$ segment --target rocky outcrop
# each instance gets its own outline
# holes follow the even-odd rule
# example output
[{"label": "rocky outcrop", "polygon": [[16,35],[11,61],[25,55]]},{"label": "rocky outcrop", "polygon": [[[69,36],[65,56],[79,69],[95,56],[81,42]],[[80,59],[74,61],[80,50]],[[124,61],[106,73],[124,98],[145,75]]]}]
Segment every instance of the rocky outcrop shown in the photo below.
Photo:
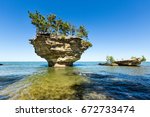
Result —
[{"label": "rocky outcrop", "polygon": [[127,60],[119,61],[115,61],[114,63],[120,66],[136,66],[140,65],[142,61],[141,61],[137,59],[138,60]]},{"label": "rocky outcrop", "polygon": [[3,64],[0,64],[1,67]]},{"label": "rocky outcrop", "polygon": [[64,37],[57,36],[59,37],[53,37],[48,34],[39,34],[41,35],[37,35],[35,39],[31,40],[30,41],[30,42],[33,46],[35,50],[35,53],[39,56],[47,60],[49,67],[55,66],[53,67],[59,67],[72,66],[75,61],[79,60],[83,52],[89,48],[91,45],[92,47],[91,43],[81,39],[82,38],[72,37]]},{"label": "rocky outcrop", "polygon": [[132,58],[134,59],[124,60],[118,61],[114,61],[110,63],[109,62],[103,63],[99,63],[99,65],[110,66],[138,66],[143,62],[147,60],[144,58],[145,59],[141,58]]}]

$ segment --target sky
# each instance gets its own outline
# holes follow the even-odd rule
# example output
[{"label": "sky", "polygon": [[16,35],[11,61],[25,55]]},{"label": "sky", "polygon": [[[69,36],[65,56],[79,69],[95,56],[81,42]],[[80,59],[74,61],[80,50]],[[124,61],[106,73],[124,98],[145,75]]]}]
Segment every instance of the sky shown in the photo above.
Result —
[{"label": "sky", "polygon": [[125,59],[129,58],[133,56],[139,57],[143,55],[150,61],[150,0],[0,0],[0,61],[45,61],[34,53],[34,48],[30,45],[28,40],[35,37],[35,27],[31,23],[31,21],[28,16],[28,11],[34,12],[38,11],[45,16],[53,13],[64,20],[69,22],[77,26],[82,25],[86,27],[89,32],[89,40],[93,45],[93,47],[88,49],[81,57],[80,61],[105,61],[106,56],[110,55],[117,59]]}]

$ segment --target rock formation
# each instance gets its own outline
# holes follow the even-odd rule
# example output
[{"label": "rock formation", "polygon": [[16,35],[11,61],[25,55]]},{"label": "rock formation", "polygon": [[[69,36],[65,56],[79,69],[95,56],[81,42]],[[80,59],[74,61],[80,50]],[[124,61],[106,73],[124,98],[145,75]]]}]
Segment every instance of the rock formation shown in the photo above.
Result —
[{"label": "rock formation", "polygon": [[0,64],[0,66],[2,65],[4,64]]},{"label": "rock formation", "polygon": [[39,34],[41,35],[37,35],[35,39],[30,40],[30,42],[33,46],[35,50],[35,53],[39,56],[47,60],[49,67],[55,66],[53,67],[59,67],[72,66],[75,61],[79,60],[83,52],[89,48],[91,45],[92,47],[91,43],[80,38],[76,37],[63,37],[59,36],[55,37],[50,36],[50,34]]},{"label": "rock formation", "polygon": [[115,61],[115,60],[111,62],[109,61],[108,63],[108,61],[105,63],[99,63],[99,65],[110,66],[139,66],[142,62],[146,61],[146,59],[143,55],[141,58],[138,58],[134,57],[128,60]]},{"label": "rock formation", "polygon": [[137,60],[129,60],[115,61],[114,63],[119,66],[136,66],[140,65],[142,61],[141,62],[138,58]]}]

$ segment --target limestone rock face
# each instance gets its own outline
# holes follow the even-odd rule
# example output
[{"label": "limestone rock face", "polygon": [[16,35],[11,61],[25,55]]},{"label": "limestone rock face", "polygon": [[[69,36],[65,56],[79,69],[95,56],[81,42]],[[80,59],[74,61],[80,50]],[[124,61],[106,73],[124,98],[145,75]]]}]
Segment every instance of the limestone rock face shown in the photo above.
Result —
[{"label": "limestone rock face", "polygon": [[140,58],[136,58],[136,59],[127,60],[115,61],[111,63],[99,63],[99,65],[110,66],[138,66],[143,62]]},{"label": "limestone rock face", "polygon": [[136,59],[134,60],[125,60],[119,61],[115,61],[115,64],[118,64],[120,66],[136,66],[140,65],[142,61],[140,59]]},{"label": "limestone rock face", "polygon": [[79,38],[73,37],[67,37],[63,38],[59,37],[51,37],[50,35],[42,34],[44,35],[40,34],[42,35],[37,35],[35,39],[31,40],[30,41],[33,46],[35,50],[35,53],[39,56],[47,60],[49,67],[55,66],[53,67],[59,67],[72,66],[75,61],[79,60],[83,52],[88,49],[91,45],[90,43]]}]

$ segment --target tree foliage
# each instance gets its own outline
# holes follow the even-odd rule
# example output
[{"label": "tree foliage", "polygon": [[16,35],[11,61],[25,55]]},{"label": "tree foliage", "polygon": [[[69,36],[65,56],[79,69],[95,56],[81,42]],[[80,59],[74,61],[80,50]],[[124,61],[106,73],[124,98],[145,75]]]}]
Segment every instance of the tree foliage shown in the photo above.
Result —
[{"label": "tree foliage", "polygon": [[106,57],[107,63],[111,64],[111,63],[115,62],[115,58],[114,60],[113,56],[108,56]]},{"label": "tree foliage", "polygon": [[41,33],[44,34],[46,33],[47,34],[59,36],[61,35],[68,36],[74,36],[87,39],[88,37],[88,32],[84,26],[79,26],[79,27],[77,30],[75,26],[70,24],[71,23],[66,22],[61,19],[57,19],[56,15],[55,14],[51,14],[46,17],[45,17],[38,12],[37,11],[34,13],[28,12],[29,14],[30,19],[31,17],[31,22],[36,28],[37,34]]},{"label": "tree foliage", "polygon": [[133,60],[138,58],[134,56],[132,56],[131,59],[133,59]]},{"label": "tree foliage", "polygon": [[146,59],[143,55],[141,58],[142,63],[143,62],[147,61],[146,60]]},{"label": "tree foliage", "polygon": [[71,25],[67,22],[63,22],[62,24],[62,28],[61,31],[62,29],[62,34],[66,35],[65,36],[69,35],[69,34],[71,31]]},{"label": "tree foliage", "polygon": [[85,27],[84,26],[80,26],[78,30],[77,35],[81,38],[86,38],[87,40],[88,36],[88,32],[87,32]]},{"label": "tree foliage", "polygon": [[47,17],[47,21],[49,25],[49,29],[48,32],[50,33],[54,32],[55,25],[56,15],[52,14]]},{"label": "tree foliage", "polygon": [[36,26],[37,32],[44,32],[42,33],[48,32],[48,28],[50,27],[49,23],[46,21],[45,17],[40,14],[40,13],[36,11],[36,13],[30,13],[29,11],[29,16],[32,20],[32,24]]},{"label": "tree foliage", "polygon": [[147,59],[143,56],[139,58],[135,57],[131,57],[131,59],[136,60],[138,59],[139,60],[142,62],[145,62],[146,60]]}]

